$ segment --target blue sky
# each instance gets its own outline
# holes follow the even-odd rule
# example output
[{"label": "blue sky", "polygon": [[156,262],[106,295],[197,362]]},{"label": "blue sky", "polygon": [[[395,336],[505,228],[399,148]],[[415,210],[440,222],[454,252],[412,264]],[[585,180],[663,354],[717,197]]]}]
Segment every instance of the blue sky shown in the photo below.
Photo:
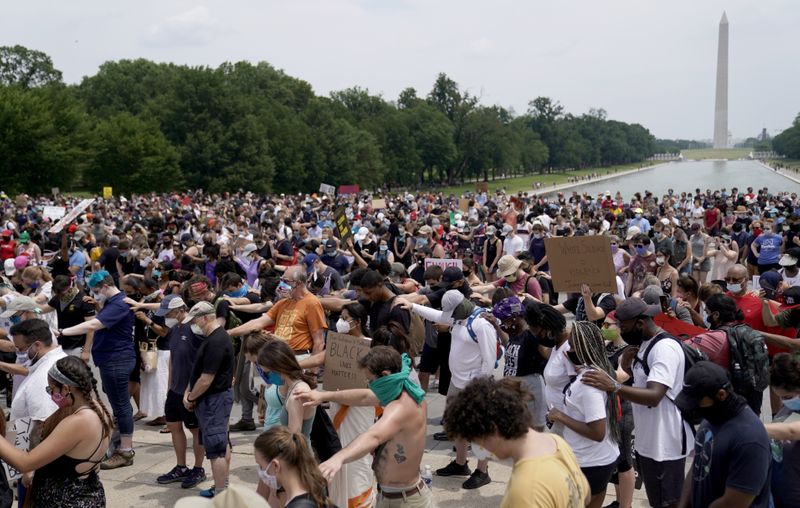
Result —
[{"label": "blue sky", "polygon": [[128,2],[89,0],[63,2],[29,0],[5,4],[0,22],[0,45],[21,44],[50,54],[68,82],[78,82],[83,76],[94,74],[103,61],[139,57],[182,64],[215,66],[224,61],[266,61],[310,83],[319,94],[357,85],[392,100],[408,85],[427,94],[437,73],[444,72],[484,102],[526,111],[528,101],[541,94],[559,100],[570,113],[581,114],[593,107],[606,109],[610,118],[641,123],[659,137],[707,139],[713,135],[714,88],[718,22],[724,9],[730,21],[729,127],[735,139],[755,135],[765,126],[772,135],[789,126],[800,109],[800,62],[795,35],[800,24],[800,2],[793,0],[744,1],[678,0],[655,2],[636,0],[483,1],[391,0],[172,0]]}]

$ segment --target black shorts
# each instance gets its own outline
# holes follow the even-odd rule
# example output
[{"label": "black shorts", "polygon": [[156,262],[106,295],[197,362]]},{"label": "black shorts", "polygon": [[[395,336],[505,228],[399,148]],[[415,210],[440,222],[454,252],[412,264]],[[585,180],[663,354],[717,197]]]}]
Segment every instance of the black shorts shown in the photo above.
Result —
[{"label": "black shorts", "polygon": [[644,457],[637,453],[636,457],[639,465],[639,472],[643,479],[648,500],[652,507],[658,508],[675,505],[680,501],[684,480],[686,475],[685,466],[685,458],[675,460],[658,462],[652,459]]},{"label": "black shorts", "polygon": [[604,466],[597,466],[581,468],[589,484],[592,497],[593,496],[601,493],[606,490],[612,475],[616,467],[616,461]]},{"label": "black shorts", "polygon": [[199,427],[198,421],[195,413],[187,410],[183,404],[183,395],[168,389],[164,410],[165,418],[167,423],[182,422],[187,429],[195,429]]},{"label": "black shorts", "polygon": [[434,348],[425,343],[422,350],[418,367],[419,372],[422,373],[434,374],[439,368],[439,358],[437,348]]}]

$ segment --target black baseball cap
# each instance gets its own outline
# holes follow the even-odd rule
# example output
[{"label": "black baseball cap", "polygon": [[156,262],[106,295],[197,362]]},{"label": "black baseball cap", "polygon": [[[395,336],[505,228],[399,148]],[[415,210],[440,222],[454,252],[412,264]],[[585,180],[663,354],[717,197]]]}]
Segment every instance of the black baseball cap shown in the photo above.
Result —
[{"label": "black baseball cap", "polygon": [[329,239],[323,244],[324,246],[324,252],[329,253],[335,252],[337,249],[337,245],[335,240],[333,239]]},{"label": "black baseball cap", "polygon": [[690,368],[685,374],[683,388],[675,400],[675,404],[681,411],[686,412],[696,408],[702,398],[707,396],[713,398],[720,389],[725,389],[729,390],[731,386],[726,370],[714,363],[709,361],[700,361]]},{"label": "black baseball cap", "polygon": [[784,305],[789,306],[794,306],[800,304],[800,286],[793,286],[783,291],[783,301]]},{"label": "black baseball cap", "polygon": [[642,298],[632,297],[623,301],[619,304],[617,306],[615,314],[617,321],[623,321],[632,320],[643,316],[652,317],[658,315],[661,311],[660,305],[648,305]]},{"label": "black baseball cap", "polygon": [[455,266],[451,266],[446,268],[443,272],[441,281],[438,286],[444,288],[450,288],[453,283],[464,279],[463,273],[461,269]]}]

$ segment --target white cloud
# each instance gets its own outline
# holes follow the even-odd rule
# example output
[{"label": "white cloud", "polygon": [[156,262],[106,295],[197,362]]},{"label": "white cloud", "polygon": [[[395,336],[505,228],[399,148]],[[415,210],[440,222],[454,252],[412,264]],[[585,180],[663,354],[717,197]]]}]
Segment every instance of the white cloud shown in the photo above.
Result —
[{"label": "white cloud", "polygon": [[212,41],[218,32],[219,24],[217,19],[212,16],[208,8],[202,5],[197,5],[181,13],[168,17],[161,22],[151,25],[143,37],[144,42],[149,45],[170,47],[175,46],[188,46],[203,45]]}]

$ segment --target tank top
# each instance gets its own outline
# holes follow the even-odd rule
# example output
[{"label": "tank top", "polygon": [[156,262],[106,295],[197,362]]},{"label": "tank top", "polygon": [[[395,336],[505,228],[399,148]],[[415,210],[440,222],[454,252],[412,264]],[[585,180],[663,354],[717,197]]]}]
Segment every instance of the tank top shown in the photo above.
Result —
[{"label": "tank top", "polygon": [[[95,450],[90,453],[87,459],[79,459],[63,455],[57,458],[53,461],[36,470],[36,474],[39,479],[46,478],[59,478],[76,479],[89,476],[96,473],[99,465],[105,457],[104,455],[98,460],[91,460],[91,457],[99,450],[103,443],[104,439],[102,436]],[[82,464],[93,464],[93,468],[83,473],[76,472],[76,467]],[[79,409],[75,412],[85,409],[91,410],[91,408],[84,407]]]},{"label": "tank top", "polygon": [[697,258],[698,257],[703,257],[704,253],[705,238],[701,235],[693,235],[691,238],[691,244],[693,257]]},{"label": "tank top", "polygon": [[[312,416],[303,420],[301,428],[301,434],[305,437],[308,444],[310,445],[310,434],[315,416],[313,413]],[[288,426],[288,413],[285,408],[285,402],[282,398],[278,390],[276,388],[275,394],[281,409],[280,412],[280,423],[283,425]],[[286,399],[288,400],[292,393],[294,388],[300,381],[297,381],[288,389]]]}]

